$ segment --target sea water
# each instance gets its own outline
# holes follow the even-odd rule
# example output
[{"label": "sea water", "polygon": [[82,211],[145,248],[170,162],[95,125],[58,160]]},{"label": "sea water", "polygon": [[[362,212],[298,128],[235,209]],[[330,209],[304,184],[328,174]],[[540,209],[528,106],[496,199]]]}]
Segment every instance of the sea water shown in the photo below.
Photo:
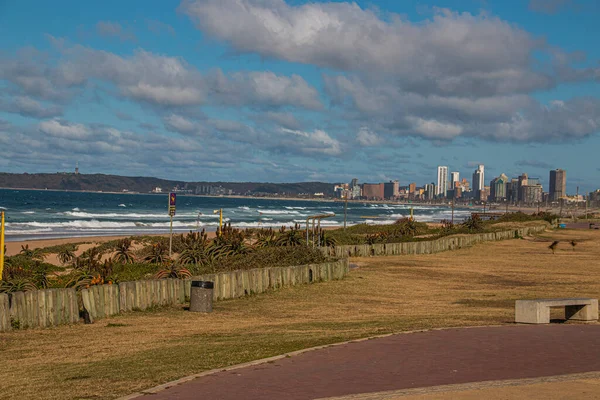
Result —
[{"label": "sea water", "polygon": [[[0,209],[6,212],[6,240],[11,241],[51,238],[124,235],[139,235],[169,232],[170,220],[168,213],[168,194],[126,194],[52,191],[46,190],[18,190],[0,189]],[[214,212],[222,207],[224,221],[239,228],[292,226],[297,223],[304,226],[307,216],[322,214],[336,214],[321,221],[321,226],[342,226],[344,219],[344,201],[313,201],[252,198],[206,197],[178,195],[176,214],[173,220],[174,232],[185,232],[198,229],[215,230],[219,223],[219,215]],[[451,218],[451,210],[447,207],[413,204],[379,204],[363,202],[349,202],[347,209],[347,224],[352,225],[361,223],[376,224],[389,224],[400,218],[409,216],[412,207],[416,221],[433,222]],[[455,209],[455,221],[469,216],[470,211],[465,209]]]}]

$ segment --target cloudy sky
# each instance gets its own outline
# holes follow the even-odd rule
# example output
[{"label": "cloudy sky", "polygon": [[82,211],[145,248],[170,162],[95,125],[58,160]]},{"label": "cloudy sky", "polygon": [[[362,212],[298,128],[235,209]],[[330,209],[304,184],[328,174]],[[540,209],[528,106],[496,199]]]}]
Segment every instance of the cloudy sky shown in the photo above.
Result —
[{"label": "cloudy sky", "polygon": [[104,1],[100,2],[0,0],[0,120],[1,172],[51,172],[72,170],[78,160],[82,173],[110,173],[190,180],[265,181],[347,181],[355,177],[368,183],[398,178],[403,186],[414,181],[420,185],[435,180],[436,166],[441,164],[470,178],[477,162],[486,164],[486,181],[499,174],[540,176],[546,189],[549,168],[567,169],[569,192],[600,188],[600,4],[597,0],[429,0],[335,1],[268,0]]}]

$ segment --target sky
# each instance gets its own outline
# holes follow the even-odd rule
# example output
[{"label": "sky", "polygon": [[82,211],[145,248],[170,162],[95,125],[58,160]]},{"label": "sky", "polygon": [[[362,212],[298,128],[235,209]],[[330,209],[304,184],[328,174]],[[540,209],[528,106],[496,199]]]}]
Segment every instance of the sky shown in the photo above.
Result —
[{"label": "sky", "polygon": [[485,164],[486,182],[499,175],[540,177],[546,191],[550,169],[565,168],[569,194],[600,189],[600,27],[600,0],[447,0],[317,1],[285,0],[83,1],[0,0],[0,172],[44,172],[73,171],[77,162],[82,173],[101,173],[195,181],[347,182],[356,177],[362,182],[380,182],[398,178],[400,185],[434,183],[438,165],[446,165],[470,180],[477,164]]}]

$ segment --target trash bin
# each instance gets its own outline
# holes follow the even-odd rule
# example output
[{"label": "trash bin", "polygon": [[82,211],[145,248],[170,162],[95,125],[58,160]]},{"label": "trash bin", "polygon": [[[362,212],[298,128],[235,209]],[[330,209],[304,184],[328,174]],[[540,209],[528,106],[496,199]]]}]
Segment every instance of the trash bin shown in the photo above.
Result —
[{"label": "trash bin", "polygon": [[189,310],[193,312],[201,312],[208,313],[212,312],[213,300],[213,293],[214,283],[210,281],[191,281],[190,306]]}]

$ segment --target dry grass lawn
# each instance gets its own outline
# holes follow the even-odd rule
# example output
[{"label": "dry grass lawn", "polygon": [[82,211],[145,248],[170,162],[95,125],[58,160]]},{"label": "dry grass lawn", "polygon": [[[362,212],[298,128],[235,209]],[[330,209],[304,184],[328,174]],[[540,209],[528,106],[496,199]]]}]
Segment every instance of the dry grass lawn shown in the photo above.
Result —
[{"label": "dry grass lawn", "polygon": [[[61,399],[76,398],[114,398],[191,374],[313,346],[380,334],[431,328],[512,323],[515,299],[566,296],[588,296],[598,298],[600,294],[600,231],[563,231],[551,231],[541,237],[482,244],[471,248],[433,255],[363,258],[350,261],[360,266],[346,280],[295,287],[241,299],[217,302],[213,314],[205,315],[192,314],[181,309],[173,309],[134,313],[99,321],[92,325],[79,325],[40,330],[29,330],[0,334],[0,355],[3,369],[0,381],[0,397],[8,399],[39,398]],[[547,246],[554,240],[562,240],[554,256]],[[574,251],[568,241],[573,239],[578,241]]]}]

